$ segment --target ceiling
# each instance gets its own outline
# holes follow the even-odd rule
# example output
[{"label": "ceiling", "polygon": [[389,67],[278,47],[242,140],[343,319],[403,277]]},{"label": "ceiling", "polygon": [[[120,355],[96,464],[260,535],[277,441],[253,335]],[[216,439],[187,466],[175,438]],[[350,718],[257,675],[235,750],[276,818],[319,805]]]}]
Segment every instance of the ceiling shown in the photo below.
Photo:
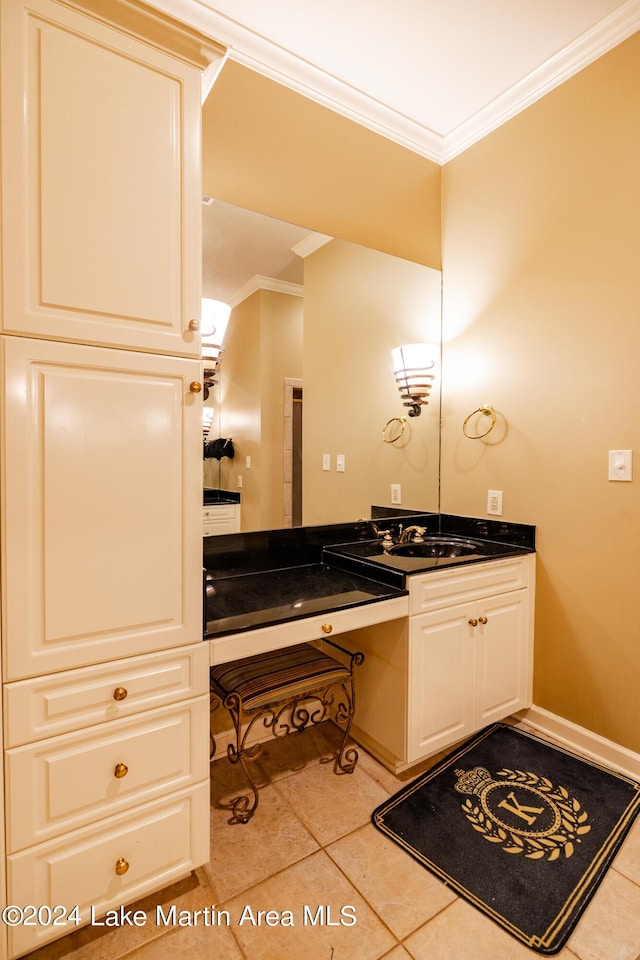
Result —
[{"label": "ceiling", "polygon": [[[438,163],[444,163],[640,29],[640,0],[344,0],[147,0],[156,7],[193,26],[227,48],[227,57],[279,82]],[[217,201],[203,208],[203,294],[235,305],[258,288],[284,289],[302,281],[302,259],[292,250],[309,232]],[[225,61],[215,63],[204,82],[203,99]]]},{"label": "ceiling", "polygon": [[319,237],[305,228],[287,223],[217,200],[203,204],[202,216],[203,236],[202,248],[203,260],[203,296],[235,306],[258,289],[268,289],[301,296],[303,279],[303,261],[298,244],[307,244],[310,237]]},{"label": "ceiling", "polygon": [[301,93],[441,164],[447,161],[639,29],[640,0],[388,0],[232,0],[151,0],[153,5],[194,26],[227,47],[229,57]]}]

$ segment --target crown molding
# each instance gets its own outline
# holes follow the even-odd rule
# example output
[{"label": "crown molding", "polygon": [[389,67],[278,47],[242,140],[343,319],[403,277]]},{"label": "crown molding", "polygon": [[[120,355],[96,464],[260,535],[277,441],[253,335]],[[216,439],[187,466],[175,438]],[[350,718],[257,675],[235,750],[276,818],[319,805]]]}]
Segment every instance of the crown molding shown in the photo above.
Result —
[{"label": "crown molding", "polygon": [[232,308],[236,307],[254,293],[260,290],[264,290],[300,297],[304,297],[304,289],[302,285],[272,278],[260,275],[255,275],[234,293],[227,301]]},{"label": "crown molding", "polygon": [[205,0],[151,0],[154,6],[182,20],[227,48],[227,57],[279,83],[438,164],[444,164],[626,39],[640,28],[640,0],[628,0],[561,52],[554,56],[455,129],[442,136],[290,52],[232,19],[212,9]]},{"label": "crown molding", "polygon": [[316,232],[312,232],[300,241],[291,247],[292,252],[302,259],[304,259],[314,253],[319,249],[334,239],[333,237]]},{"label": "crown molding", "polygon": [[440,162],[445,163],[494,130],[622,42],[640,29],[640,0],[627,0],[622,5],[554,57],[548,60],[522,80],[443,138]]}]

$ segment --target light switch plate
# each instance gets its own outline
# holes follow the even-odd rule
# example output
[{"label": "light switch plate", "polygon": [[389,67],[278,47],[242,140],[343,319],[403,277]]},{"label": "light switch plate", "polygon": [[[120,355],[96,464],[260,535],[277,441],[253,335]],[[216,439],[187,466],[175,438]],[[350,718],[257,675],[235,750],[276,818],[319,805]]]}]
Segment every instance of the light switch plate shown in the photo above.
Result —
[{"label": "light switch plate", "polygon": [[632,450],[628,449],[626,450],[609,450],[609,458],[608,479],[611,481],[632,481]]}]

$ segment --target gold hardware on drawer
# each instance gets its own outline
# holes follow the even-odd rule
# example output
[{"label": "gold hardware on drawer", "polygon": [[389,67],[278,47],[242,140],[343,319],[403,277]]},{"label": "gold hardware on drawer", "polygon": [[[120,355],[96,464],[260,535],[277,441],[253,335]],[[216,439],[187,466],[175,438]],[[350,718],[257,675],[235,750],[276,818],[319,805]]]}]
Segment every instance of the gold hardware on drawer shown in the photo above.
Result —
[{"label": "gold hardware on drawer", "polygon": [[198,331],[200,328],[200,324],[198,320],[196,319],[191,319],[188,326],[190,331]]},{"label": "gold hardware on drawer", "polygon": [[129,869],[129,863],[123,858],[119,858],[116,863],[115,867],[115,871],[116,875],[121,876],[125,874]]},{"label": "gold hardware on drawer", "polygon": [[200,393],[202,389],[202,384],[197,381],[192,381],[189,386],[190,393],[196,394]]},{"label": "gold hardware on drawer", "polygon": [[482,616],[479,618],[479,622],[484,625],[485,624],[487,624],[488,620],[488,618],[484,616]]},{"label": "gold hardware on drawer", "polygon": [[127,698],[128,693],[127,689],[123,687],[116,687],[114,691],[113,696],[114,700],[118,701],[122,701]]},{"label": "gold hardware on drawer", "polygon": [[120,762],[116,764],[114,771],[114,776],[119,779],[123,778],[127,775],[128,771],[128,766],[125,764]]},{"label": "gold hardware on drawer", "polygon": [[333,629],[332,624],[328,623],[324,623],[321,628],[323,633],[325,634],[329,634],[331,633]]},{"label": "gold hardware on drawer", "polygon": [[476,627],[478,624],[478,620],[474,618],[470,618],[468,622],[472,627]]}]

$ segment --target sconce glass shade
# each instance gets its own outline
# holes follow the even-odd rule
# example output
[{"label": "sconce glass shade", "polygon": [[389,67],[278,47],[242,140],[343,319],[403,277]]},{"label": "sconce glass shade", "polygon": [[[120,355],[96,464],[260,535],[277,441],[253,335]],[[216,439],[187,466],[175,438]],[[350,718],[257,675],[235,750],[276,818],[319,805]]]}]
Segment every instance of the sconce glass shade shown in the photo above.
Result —
[{"label": "sconce glass shade", "polygon": [[394,374],[404,406],[409,408],[409,416],[419,416],[423,405],[428,404],[430,391],[435,381],[440,348],[438,344],[428,343],[411,343],[392,349],[392,355]]},{"label": "sconce glass shade", "polygon": [[203,340],[208,339],[215,336],[217,342],[221,344],[224,338],[230,315],[232,309],[230,305],[221,301],[207,298],[203,298],[201,302],[201,335]]},{"label": "sconce glass shade", "polygon": [[232,308],[224,302],[212,299],[203,298],[201,304],[201,354],[203,365],[204,399],[208,399],[210,388],[217,383],[223,349],[222,345]]},{"label": "sconce glass shade", "polygon": [[224,302],[212,299],[203,298],[201,306],[201,352],[205,369],[217,369],[223,349],[222,345],[232,308]]}]

